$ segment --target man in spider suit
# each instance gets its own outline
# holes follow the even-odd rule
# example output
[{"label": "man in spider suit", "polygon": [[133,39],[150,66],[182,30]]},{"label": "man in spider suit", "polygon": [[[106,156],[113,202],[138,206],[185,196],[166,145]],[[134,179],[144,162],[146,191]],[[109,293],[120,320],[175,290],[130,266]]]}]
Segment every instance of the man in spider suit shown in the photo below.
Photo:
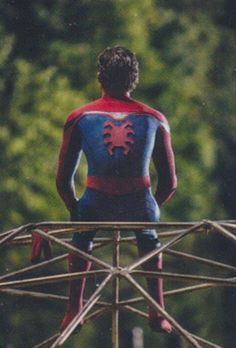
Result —
[{"label": "man in spider suit", "polygon": [[[162,114],[146,105],[132,99],[129,94],[135,88],[138,81],[138,63],[134,54],[122,47],[106,48],[98,57],[98,79],[101,85],[103,93],[101,98],[73,111],[68,117],[64,126],[64,135],[59,156],[57,178],[57,189],[70,213],[72,221],[124,221],[155,222],[159,220],[159,208],[172,196],[176,189],[176,182],[175,167],[168,122]],[[86,278],[71,281],[69,299],[66,313],[60,329],[64,330],[83,306],[83,295]],[[144,255],[160,246],[156,231],[151,229],[136,232],[139,255]],[[76,195],[74,183],[74,176],[79,163],[82,150],[85,154],[88,164],[88,172],[86,188],[82,196],[78,199]],[[172,329],[171,324],[150,307],[149,312],[149,322],[152,330],[170,333]],[[74,246],[88,253],[92,251],[94,233],[75,233],[72,242]],[[149,294],[164,308],[162,279],[147,279]],[[69,257],[69,268],[70,272],[90,270],[90,263],[71,253]],[[149,165],[152,158],[158,175],[158,190],[152,195],[149,173]],[[162,270],[162,260],[159,256],[144,264],[145,270]]]}]

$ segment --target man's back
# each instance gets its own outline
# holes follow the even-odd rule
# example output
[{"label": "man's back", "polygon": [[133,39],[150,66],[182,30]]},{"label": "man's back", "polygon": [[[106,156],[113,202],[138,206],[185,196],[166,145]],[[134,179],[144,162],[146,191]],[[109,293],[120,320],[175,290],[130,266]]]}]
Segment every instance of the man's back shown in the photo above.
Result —
[{"label": "man's back", "polygon": [[140,188],[150,187],[149,172],[149,168],[150,160],[153,155],[156,141],[160,137],[158,129],[168,133],[168,125],[164,116],[157,111],[131,99],[120,100],[106,96],[91,103],[86,106],[76,110],[69,115],[65,124],[65,137],[63,146],[71,146],[71,150],[65,149],[67,153],[72,153],[76,150],[79,155],[80,149],[84,151],[88,164],[88,179],[87,186],[106,192],[117,194],[127,193]]}]

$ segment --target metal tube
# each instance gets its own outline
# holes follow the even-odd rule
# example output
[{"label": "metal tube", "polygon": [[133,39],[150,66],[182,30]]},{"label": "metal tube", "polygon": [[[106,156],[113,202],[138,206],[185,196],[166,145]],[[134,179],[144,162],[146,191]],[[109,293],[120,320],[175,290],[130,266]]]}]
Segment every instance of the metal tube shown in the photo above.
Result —
[{"label": "metal tube", "polygon": [[[118,306],[119,300],[119,279],[118,275],[115,275],[112,282],[112,290],[113,294],[112,303],[112,348],[119,348],[119,310]],[[119,268],[119,262],[120,244],[119,246],[120,240],[120,233],[119,229],[114,231],[113,248],[113,266],[114,270]]]},{"label": "metal tube", "polygon": [[110,273],[103,281],[97,289],[90,298],[83,308],[81,312],[79,312],[67,327],[60,335],[56,341],[55,341],[51,347],[52,348],[60,347],[68,338],[76,328],[80,322],[99,299],[103,290],[107,284],[111,279],[113,277],[113,273]]},{"label": "metal tube", "polygon": [[42,237],[47,240],[49,240],[57,244],[70,251],[76,252],[75,253],[79,256],[84,259],[92,262],[98,265],[108,269],[112,269],[112,267],[107,263],[75,247],[68,243],[66,243],[55,237],[40,230],[41,229],[36,229],[32,231],[38,234]]},{"label": "metal tube", "polygon": [[186,287],[181,288],[167,291],[164,292],[165,297],[166,296],[170,296],[192,292],[198,290],[206,289],[214,287],[216,287],[217,286],[210,283],[205,283],[203,284],[202,284]]},{"label": "metal tube", "polygon": [[60,335],[60,333],[58,333],[52,336],[40,343],[33,347],[34,348],[47,348],[49,345],[50,344],[54,342]]},{"label": "metal tube", "polygon": [[7,288],[8,289],[4,289],[0,290],[2,293],[6,293],[8,295],[21,296],[26,297],[31,297],[41,299],[52,300],[56,300],[67,301],[69,297],[65,296],[57,295],[53,294],[38,292],[29,291],[23,290],[19,290]]},{"label": "metal tube", "polygon": [[185,258],[190,260],[200,262],[198,263],[207,264],[205,265],[216,267],[233,271],[236,271],[236,267],[229,265],[204,258],[186,253],[170,249],[169,249],[165,251],[165,254],[171,255],[173,256]]},{"label": "metal tube", "polygon": [[84,277],[85,273],[87,278],[88,277],[96,275],[102,275],[106,274],[110,271],[106,269],[104,270],[97,270],[86,272],[77,272],[62,274],[48,276],[33,278],[19,280],[4,282],[0,283],[0,289],[1,289],[9,287],[23,287],[41,284],[51,283],[62,282],[68,280],[72,280]]},{"label": "metal tube", "polygon": [[[52,336],[40,343],[33,347],[34,348],[47,348],[51,343],[55,342],[55,341],[60,335],[60,333],[58,333]],[[90,320],[94,319],[103,314],[107,311],[107,309],[101,308],[97,310],[85,317],[84,321],[85,323]]]},{"label": "metal tube", "polygon": [[235,243],[236,243],[236,236],[232,233],[228,231],[223,227],[221,226],[217,223],[210,221],[209,220],[209,225],[214,227],[217,231],[228,239]]},{"label": "metal tube", "polygon": [[17,236],[22,233],[26,230],[28,230],[30,225],[25,225],[20,227],[16,229],[15,229],[9,233],[10,234],[5,235],[5,237],[0,240],[0,247],[2,246]]},{"label": "metal tube", "polygon": [[175,279],[178,280],[185,281],[210,282],[219,286],[231,286],[235,287],[236,285],[236,278],[226,278],[228,279],[221,278],[202,276],[192,275],[175,273],[163,272],[149,271],[136,270],[132,271],[132,274],[144,276],[150,278],[154,278],[158,277]]},{"label": "metal tube", "polygon": [[198,342],[203,344],[206,348],[222,348],[224,347],[215,344],[204,339],[200,338],[200,337],[193,334],[192,335]]},{"label": "metal tube", "polygon": [[17,271],[8,273],[0,277],[0,281],[5,280],[9,278],[15,277],[34,270],[34,271],[42,268],[53,264],[63,260],[66,259],[68,254],[64,254],[50,260],[44,261],[38,264],[29,266]]},{"label": "metal tube", "polygon": [[[128,306],[128,305],[121,308],[124,310],[138,315],[144,318],[148,319],[148,315],[147,313],[137,309],[131,306]],[[192,334],[191,334],[199,343],[203,343],[205,347],[210,348],[224,348],[220,346],[206,340],[199,337],[199,336]]]},{"label": "metal tube", "polygon": [[130,274],[124,272],[124,276],[127,280],[129,282],[139,291],[149,304],[150,305],[156,310],[166,319],[167,319],[174,328],[186,341],[190,343],[192,347],[198,348],[202,348],[197,341],[193,338],[191,334],[181,326],[179,325],[177,321],[173,320],[175,319],[169,315],[141,286],[134,280]]},{"label": "metal tube", "polygon": [[140,258],[136,261],[132,263],[126,268],[128,272],[140,266],[147,261],[153,257],[156,256],[162,252],[166,249],[175,244],[185,237],[188,234],[198,229],[204,225],[204,222],[202,222],[186,230],[182,233],[170,241],[163,245],[159,248],[148,253],[144,256]]},{"label": "metal tube", "polygon": [[[235,267],[178,251],[167,249],[181,240],[191,232],[201,232],[207,229],[218,232],[230,240],[236,242],[235,230],[236,226],[236,221],[210,221],[206,220],[202,222],[174,223],[110,222],[47,222],[28,224],[4,233],[0,234],[0,246],[13,245],[17,243],[30,242],[30,233],[36,233],[45,239],[54,242],[68,251],[72,251],[82,258],[91,261],[104,269],[88,272],[85,276],[102,275],[107,276],[88,301],[86,301],[82,311],[78,314],[62,334],[56,334],[33,348],[40,348],[47,347],[52,344],[51,348],[60,347],[68,338],[81,321],[92,319],[108,310],[112,310],[112,348],[119,348],[119,310],[127,310],[147,318],[147,314],[129,305],[145,300],[158,312],[171,323],[174,329],[187,341],[194,347],[199,348],[203,346],[211,348],[222,348],[188,332],[175,321],[142,287],[132,276],[132,274],[154,277],[161,276],[161,277],[189,281],[205,282],[205,283],[164,292],[168,296],[220,286],[236,286],[236,278],[220,278],[162,272],[149,272],[134,270],[138,267],[163,251],[171,255],[184,258],[224,269],[235,271]],[[160,238],[174,237],[158,249],[133,262],[125,268],[119,266],[120,242],[134,243],[134,237],[120,238],[120,230],[140,230],[145,228],[153,228],[162,230],[159,234]],[[113,261],[111,265],[78,249],[55,236],[65,233],[89,232],[94,230],[111,230],[115,231],[113,240],[114,244],[113,251]],[[16,290],[8,287],[31,286],[37,284],[59,282],[84,276],[84,272],[77,272],[50,276],[4,282],[0,283],[1,292],[12,295],[23,296],[31,296],[37,298],[56,300],[66,300],[65,296],[22,290]],[[142,297],[119,302],[119,282],[121,276],[130,283],[141,293]],[[64,259],[68,256],[66,254],[56,258],[0,276],[1,281],[34,270],[39,269]],[[105,287],[111,281],[112,283],[113,300],[111,304],[98,302]],[[100,247],[111,242],[113,238],[98,238],[96,246]],[[94,305],[102,307],[87,315]],[[41,227],[46,227],[50,229],[49,233],[42,232]],[[28,235],[18,236],[27,232]],[[234,230],[232,232],[227,230],[226,228]]]},{"label": "metal tube", "polygon": [[[78,222],[58,221],[54,222],[50,221],[43,221],[45,222],[34,223],[28,224],[23,227],[29,227],[29,231],[37,228],[46,227],[50,229],[67,228],[76,229],[77,232],[86,232],[86,229],[91,231],[95,229],[98,230],[110,230],[119,229],[117,230],[126,229],[133,230],[133,229],[156,228],[189,228],[199,223],[197,222],[154,222],[156,223],[150,222],[100,222],[102,221],[94,222]],[[5,232],[5,234],[9,233],[9,234],[15,231],[15,229]],[[0,236],[1,239],[1,233]]]}]

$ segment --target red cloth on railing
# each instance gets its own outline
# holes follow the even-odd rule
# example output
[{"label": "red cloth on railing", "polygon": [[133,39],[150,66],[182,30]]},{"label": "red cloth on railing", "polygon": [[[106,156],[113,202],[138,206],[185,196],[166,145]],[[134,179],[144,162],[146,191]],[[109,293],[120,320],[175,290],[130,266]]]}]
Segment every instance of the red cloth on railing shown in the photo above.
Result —
[{"label": "red cloth on railing", "polygon": [[[42,238],[41,236],[36,233],[33,233],[32,236],[31,258],[31,263],[38,263],[40,260],[42,252],[43,252],[45,260],[46,259],[47,260],[51,258],[52,257],[51,246],[51,242]],[[43,230],[41,231],[48,233],[48,228],[44,227],[40,229]]]}]

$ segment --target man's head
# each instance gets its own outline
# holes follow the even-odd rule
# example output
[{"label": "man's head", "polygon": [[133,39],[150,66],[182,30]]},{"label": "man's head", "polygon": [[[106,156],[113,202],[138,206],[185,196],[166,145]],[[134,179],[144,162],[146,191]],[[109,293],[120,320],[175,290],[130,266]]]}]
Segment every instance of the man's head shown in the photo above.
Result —
[{"label": "man's head", "polygon": [[113,96],[119,95],[123,95],[134,90],[137,84],[139,79],[139,75],[138,62],[134,53],[123,47],[118,46],[113,48],[107,47],[98,57],[98,79],[104,91]]}]

